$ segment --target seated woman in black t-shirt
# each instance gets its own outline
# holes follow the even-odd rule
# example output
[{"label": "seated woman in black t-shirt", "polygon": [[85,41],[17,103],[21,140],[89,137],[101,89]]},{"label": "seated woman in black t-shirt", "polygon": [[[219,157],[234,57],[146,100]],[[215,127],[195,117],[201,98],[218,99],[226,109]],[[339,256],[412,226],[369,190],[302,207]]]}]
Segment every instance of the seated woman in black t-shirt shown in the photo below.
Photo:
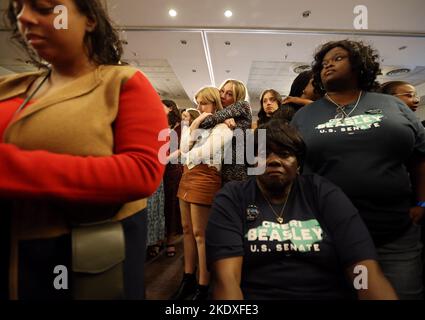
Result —
[{"label": "seated woman in black t-shirt", "polygon": [[[357,289],[358,299],[397,299],[395,291],[383,274],[376,260],[376,252],[371,238],[357,211],[341,190],[330,182],[316,175],[299,175],[305,152],[305,144],[296,129],[285,123],[277,120],[272,120],[260,128],[266,129],[265,142],[257,138],[256,147],[260,154],[266,155],[265,159],[259,158],[259,166],[265,165],[265,172],[244,182],[230,182],[217,194],[212,207],[206,235],[207,259],[215,281],[213,299],[343,299],[352,297],[353,289]],[[256,137],[261,137],[256,129]]]}]

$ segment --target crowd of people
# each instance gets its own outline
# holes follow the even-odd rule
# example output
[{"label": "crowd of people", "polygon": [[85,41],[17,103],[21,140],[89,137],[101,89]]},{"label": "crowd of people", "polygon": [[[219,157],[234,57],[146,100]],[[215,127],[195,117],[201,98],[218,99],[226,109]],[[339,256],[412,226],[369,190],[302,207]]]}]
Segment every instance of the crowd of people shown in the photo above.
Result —
[{"label": "crowd of people", "polygon": [[[289,95],[283,98],[278,87],[267,89],[261,94],[258,120],[254,124],[247,89],[242,81],[229,79],[218,88],[203,86],[193,97],[196,107],[181,111],[173,100],[161,100],[147,78],[140,71],[123,63],[121,42],[100,1],[63,0],[68,9],[70,27],[67,32],[55,29],[53,9],[31,0],[9,0],[7,14],[13,37],[23,48],[39,71],[0,77],[0,165],[3,169],[0,183],[0,299],[145,299],[144,276],[145,259],[157,256],[163,247],[168,258],[176,255],[176,240],[183,239],[184,259],[182,280],[176,292],[169,293],[172,300],[246,299],[423,299],[423,259],[421,231],[425,210],[425,128],[415,114],[419,101],[414,85],[401,81],[377,83],[380,67],[379,55],[371,46],[358,41],[344,40],[325,43],[313,54],[312,70],[300,73],[293,82]],[[55,266],[67,267],[72,277],[68,290],[59,290],[54,286]],[[252,142],[257,163],[249,163],[245,153]],[[168,150],[165,164],[160,159],[159,154],[164,147]],[[157,137],[165,129],[168,133],[166,142]],[[253,167],[260,169],[256,175],[248,174]]]}]

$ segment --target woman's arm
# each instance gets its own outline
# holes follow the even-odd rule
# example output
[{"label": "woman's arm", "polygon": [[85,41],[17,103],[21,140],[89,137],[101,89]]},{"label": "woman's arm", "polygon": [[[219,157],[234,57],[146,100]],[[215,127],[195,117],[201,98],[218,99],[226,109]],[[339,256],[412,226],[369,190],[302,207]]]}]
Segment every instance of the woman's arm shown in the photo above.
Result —
[{"label": "woman's arm", "polygon": [[216,112],[212,115],[208,117],[204,120],[200,126],[200,128],[206,129],[211,128],[220,123],[222,123],[227,119],[244,117],[251,122],[250,116],[251,118],[251,109],[248,102],[244,101],[239,101],[223,109]]},{"label": "woman's arm", "polygon": [[139,199],[150,195],[156,190],[162,178],[164,167],[158,159],[158,153],[161,147],[165,142],[159,141],[158,135],[161,130],[168,128],[167,121],[160,99],[148,80],[140,73],[136,73],[123,87],[120,97],[118,114],[114,126],[114,155],[110,156],[98,157],[89,156],[85,157],[54,153],[42,150],[26,151],[9,144],[0,144],[0,166],[2,171],[0,179],[0,197],[25,198],[56,198],[83,202],[104,203],[121,203]]},{"label": "woman's arm", "polygon": [[182,125],[182,130],[181,143],[180,148],[182,153],[186,153],[190,151],[200,135],[199,126],[205,118],[206,118],[212,114],[210,113],[202,113],[199,117],[194,120],[190,126]]},{"label": "woman's arm", "polygon": [[310,104],[314,102],[314,101],[307,99],[299,97],[295,97],[287,96],[284,100],[283,98],[282,104],[286,104],[293,103],[295,104],[304,106]]},{"label": "woman's arm", "polygon": [[346,269],[346,273],[356,291],[359,300],[398,300],[398,298],[395,291],[389,282],[385,277],[379,265],[376,260],[363,260]]},{"label": "woman's arm", "polygon": [[212,269],[213,270],[212,274],[215,281],[214,286],[213,294],[212,296],[214,300],[243,300],[243,295],[240,287],[243,257],[231,257],[227,258],[218,260],[213,264]]},{"label": "woman's arm", "polygon": [[178,160],[181,154],[181,153],[180,149],[178,149],[173,152],[167,157],[167,163],[175,164],[179,164],[179,162]]},{"label": "woman's arm", "polygon": [[208,137],[203,143],[196,143],[190,153],[190,158],[192,162],[198,164],[202,163],[213,164],[221,164],[224,158],[225,152],[228,152],[227,147],[230,146],[233,136],[233,132],[227,126],[223,124],[219,124],[213,129],[211,133]]}]

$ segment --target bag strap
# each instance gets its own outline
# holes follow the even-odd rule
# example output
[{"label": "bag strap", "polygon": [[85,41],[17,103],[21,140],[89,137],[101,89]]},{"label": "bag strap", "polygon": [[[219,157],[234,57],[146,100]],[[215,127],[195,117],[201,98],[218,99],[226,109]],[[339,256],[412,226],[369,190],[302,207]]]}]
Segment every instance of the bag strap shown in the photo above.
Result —
[{"label": "bag strap", "polygon": [[43,79],[38,85],[34,91],[28,96],[27,96],[23,102],[18,108],[15,112],[14,115],[18,114],[28,103],[35,95],[41,88],[46,81],[50,76],[52,71],[50,68],[48,72],[46,75]]}]

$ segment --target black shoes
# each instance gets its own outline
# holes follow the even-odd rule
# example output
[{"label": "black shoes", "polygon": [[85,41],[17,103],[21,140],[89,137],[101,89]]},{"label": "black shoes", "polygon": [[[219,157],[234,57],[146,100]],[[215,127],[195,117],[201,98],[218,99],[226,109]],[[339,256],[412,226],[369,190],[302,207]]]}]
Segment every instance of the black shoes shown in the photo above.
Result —
[{"label": "black shoes", "polygon": [[198,285],[196,289],[195,293],[191,300],[202,301],[203,301],[207,300],[208,296],[209,286],[207,285]]},{"label": "black shoes", "polygon": [[169,300],[184,300],[194,293],[196,293],[197,287],[197,285],[196,274],[185,273],[183,276],[182,282],[177,290],[172,296]]}]

